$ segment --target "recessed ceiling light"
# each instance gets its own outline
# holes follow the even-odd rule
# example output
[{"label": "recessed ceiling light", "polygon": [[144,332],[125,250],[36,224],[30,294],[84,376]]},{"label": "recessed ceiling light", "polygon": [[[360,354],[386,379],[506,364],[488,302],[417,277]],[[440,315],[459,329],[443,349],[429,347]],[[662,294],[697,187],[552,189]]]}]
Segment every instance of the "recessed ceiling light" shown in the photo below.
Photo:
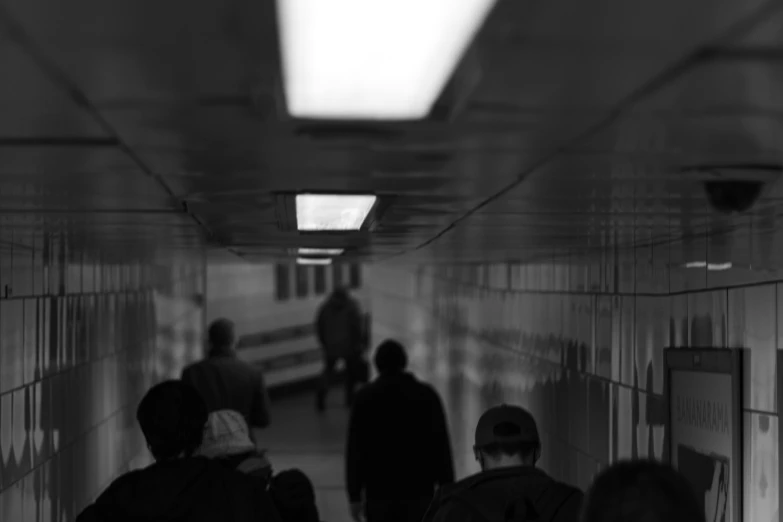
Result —
[{"label": "recessed ceiling light", "polygon": [[283,74],[288,112],[295,117],[319,119],[366,119],[407,120],[424,118],[430,111],[468,46],[496,1],[494,0],[279,0],[277,6],[283,57]]},{"label": "recessed ceiling light", "polygon": [[373,195],[329,195],[301,194],[296,196],[296,215],[298,231],[338,231],[359,230],[369,214],[377,198]]},{"label": "recessed ceiling light", "polygon": [[331,258],[301,258],[301,257],[297,259],[297,264],[302,265],[329,265],[333,262]]},{"label": "recessed ceiling light", "polygon": [[337,256],[341,255],[344,251],[343,249],[315,248],[298,248],[298,254],[302,256]]},{"label": "recessed ceiling light", "polygon": [[731,262],[721,263],[709,263],[705,261],[693,261],[685,264],[685,268],[706,268],[710,271],[721,271],[730,269],[734,266]]}]

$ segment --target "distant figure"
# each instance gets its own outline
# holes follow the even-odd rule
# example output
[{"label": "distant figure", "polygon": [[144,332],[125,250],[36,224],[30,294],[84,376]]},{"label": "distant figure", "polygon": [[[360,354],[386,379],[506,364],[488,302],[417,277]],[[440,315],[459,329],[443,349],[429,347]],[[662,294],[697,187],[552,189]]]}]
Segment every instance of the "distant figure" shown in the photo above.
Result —
[{"label": "distant figure", "polygon": [[190,384],[200,393],[206,404],[209,413],[221,410],[232,410],[240,412],[245,418],[251,429],[251,434],[255,443],[260,444],[262,430],[270,424],[269,401],[261,370],[239,359],[235,350],[235,330],[233,322],[227,319],[218,319],[209,326],[208,332],[209,352],[206,359],[189,366],[183,371],[182,380]]},{"label": "distant figure", "polygon": [[249,428],[243,416],[238,412],[230,410],[221,410],[210,414],[207,424],[202,444],[197,454],[211,459],[215,459],[228,467],[261,479],[265,488],[272,476],[272,467],[264,452],[258,450],[250,435]]},{"label": "distant figure", "polygon": [[319,515],[316,503],[315,492],[312,482],[303,472],[297,469],[290,469],[282,472],[273,477],[269,492],[283,521],[288,522],[320,522]]},{"label": "distant figure", "polygon": [[109,522],[167,520],[182,522],[279,522],[280,520],[271,498],[265,491],[258,491],[258,481],[206,458],[193,456],[201,444],[208,416],[204,403],[196,391],[182,381],[166,381],[152,388],[141,401],[137,411],[137,418],[149,448],[156,462],[145,469],[129,472],[115,480],[100,496],[95,503],[86,508],[77,518],[75,522]]},{"label": "distant figure", "polygon": [[666,464],[651,460],[618,461],[600,473],[594,480],[586,495],[582,512],[581,522],[705,522],[705,513],[700,502],[689,483],[683,475]]},{"label": "distant figure", "polygon": [[426,511],[436,488],[454,482],[454,474],[451,447],[444,409],[437,393],[432,387],[419,381],[406,370],[408,360],[403,345],[388,339],[378,347],[373,360],[380,376],[358,392],[350,418],[346,457],[346,478],[348,494],[353,518],[358,521],[366,517],[368,522],[419,522]]},{"label": "distant figure", "polygon": [[323,411],[326,407],[326,400],[334,369],[338,361],[343,360],[345,367],[345,406],[350,406],[353,400],[355,387],[359,378],[358,373],[363,361],[362,356],[364,344],[364,325],[359,305],[349,294],[347,290],[338,287],[331,295],[318,311],[316,322],[316,334],[324,355],[324,371],[321,384],[317,394],[317,411]]},{"label": "distant figure", "polygon": [[541,445],[535,420],[529,412],[518,406],[501,405],[488,410],[480,417],[475,434],[474,454],[481,467],[482,471],[438,492],[424,520],[428,522],[478,522],[497,521],[577,522],[584,493],[576,488],[556,481],[534,466],[540,457]]}]

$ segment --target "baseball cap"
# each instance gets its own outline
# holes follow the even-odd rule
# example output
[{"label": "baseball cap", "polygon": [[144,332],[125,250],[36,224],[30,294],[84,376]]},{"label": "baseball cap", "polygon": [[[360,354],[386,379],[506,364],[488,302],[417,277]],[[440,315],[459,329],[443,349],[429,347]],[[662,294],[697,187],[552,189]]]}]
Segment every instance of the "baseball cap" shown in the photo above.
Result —
[{"label": "baseball cap", "polygon": [[250,437],[249,428],[241,413],[231,410],[220,410],[210,414],[204,432],[203,442],[198,454],[210,458],[214,458],[242,454],[256,450],[256,446]]},{"label": "baseball cap", "polygon": [[[482,447],[496,443],[540,443],[536,422],[532,415],[526,410],[520,407],[503,404],[489,409],[480,418],[475,431],[475,447]],[[504,430],[498,430],[498,425],[507,424],[516,428],[509,433]]]}]

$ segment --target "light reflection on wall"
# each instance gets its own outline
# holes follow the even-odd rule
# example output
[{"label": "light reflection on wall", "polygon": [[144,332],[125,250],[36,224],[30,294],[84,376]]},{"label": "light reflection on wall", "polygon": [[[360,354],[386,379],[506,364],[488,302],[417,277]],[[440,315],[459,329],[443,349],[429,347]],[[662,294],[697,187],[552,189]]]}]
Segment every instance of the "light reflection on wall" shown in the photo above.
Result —
[{"label": "light reflection on wall", "polygon": [[156,351],[152,371],[146,376],[152,383],[167,379],[178,379],[183,368],[189,364],[202,358],[204,354],[202,328],[203,330],[203,304],[193,296],[181,296],[167,295],[155,290],[153,296],[157,328]]}]

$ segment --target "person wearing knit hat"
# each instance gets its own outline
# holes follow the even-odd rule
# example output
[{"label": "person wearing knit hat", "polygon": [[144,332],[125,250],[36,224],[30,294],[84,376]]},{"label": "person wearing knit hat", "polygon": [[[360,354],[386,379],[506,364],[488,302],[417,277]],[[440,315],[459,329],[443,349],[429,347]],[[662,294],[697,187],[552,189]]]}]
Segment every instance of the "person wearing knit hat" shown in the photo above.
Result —
[{"label": "person wearing knit hat", "polygon": [[258,451],[251,437],[248,425],[241,413],[231,410],[219,410],[209,415],[204,431],[203,442],[196,454],[212,459],[216,459],[224,463],[228,466],[244,473],[261,478],[268,482],[272,474],[272,466],[265,456],[265,452]]},{"label": "person wearing knit hat", "polygon": [[[280,522],[279,516],[273,500],[265,488],[259,488],[259,480],[228,468],[215,460],[199,455],[209,414],[198,391],[182,381],[169,380],[152,387],[143,398],[137,409],[137,420],[155,462],[146,468],[129,472],[119,477],[76,517],[76,522],[104,522],[161,520],[188,522]],[[226,447],[239,448],[228,443]]]}]

